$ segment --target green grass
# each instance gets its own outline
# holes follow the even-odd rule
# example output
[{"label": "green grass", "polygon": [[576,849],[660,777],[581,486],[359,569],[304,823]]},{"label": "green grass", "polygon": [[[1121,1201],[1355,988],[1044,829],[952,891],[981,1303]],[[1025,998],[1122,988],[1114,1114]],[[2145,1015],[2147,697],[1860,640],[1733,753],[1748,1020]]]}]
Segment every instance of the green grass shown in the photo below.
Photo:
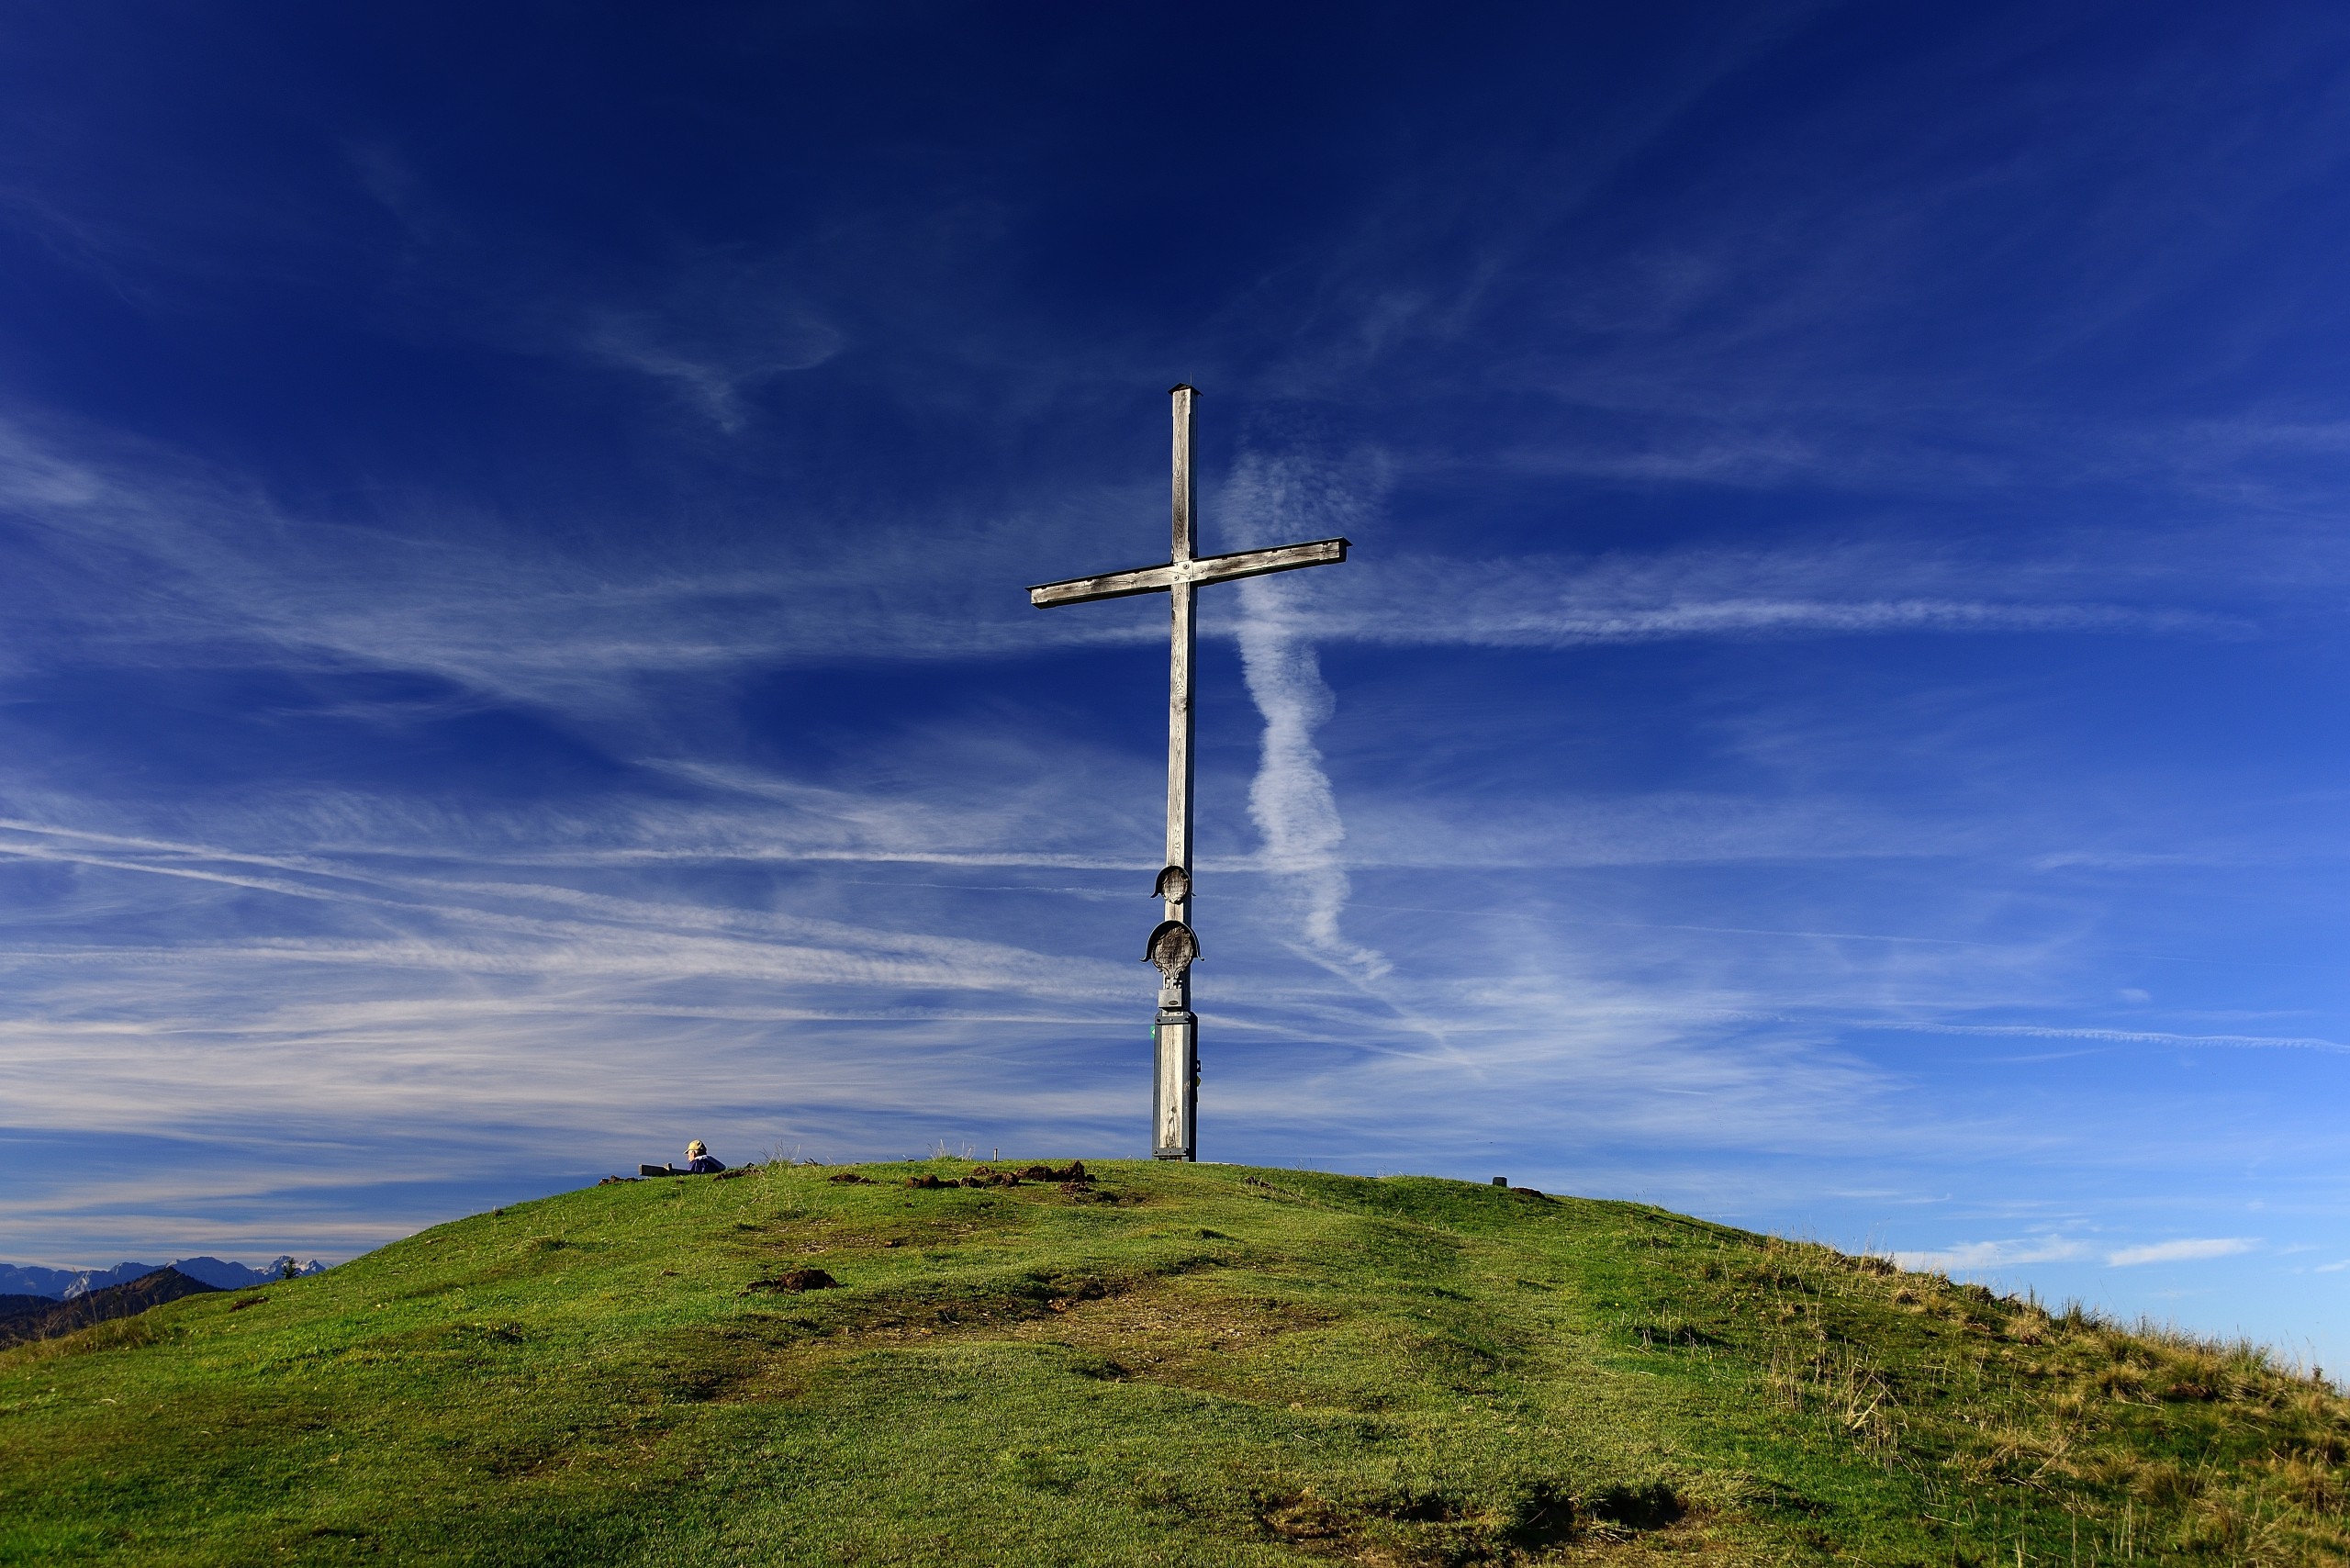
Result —
[{"label": "green grass", "polygon": [[[308,1280],[185,1302],[0,1356],[0,1562],[243,1562],[1206,1564],[1709,1560],[1908,1563],[2339,1562],[2350,1555],[2343,1497],[2350,1404],[2249,1349],[2131,1331],[1805,1244],[1765,1238],[1633,1204],[1536,1198],[1444,1181],[1114,1162],[1091,1194],[1044,1187],[908,1190],[908,1171],[963,1175],[969,1165],[863,1166],[878,1184],[841,1184],[822,1167],[590,1188],[441,1226]],[[753,1281],[812,1265],[842,1286],[794,1295],[746,1290]]]}]

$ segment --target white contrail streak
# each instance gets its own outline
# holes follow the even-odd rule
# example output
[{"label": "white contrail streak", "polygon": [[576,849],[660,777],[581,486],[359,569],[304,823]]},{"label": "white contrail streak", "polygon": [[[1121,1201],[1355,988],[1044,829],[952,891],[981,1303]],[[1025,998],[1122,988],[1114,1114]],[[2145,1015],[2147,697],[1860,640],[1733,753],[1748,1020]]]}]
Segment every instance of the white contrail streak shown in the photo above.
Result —
[{"label": "white contrail streak", "polygon": [[1263,864],[1289,879],[1302,901],[1299,944],[1321,960],[1360,980],[1377,980],[1392,967],[1381,954],[1348,942],[1338,924],[1350,886],[1339,854],[1346,831],[1313,734],[1334,711],[1335,699],[1320,673],[1315,649],[1291,633],[1280,612],[1277,588],[1260,579],[1240,584],[1245,612],[1238,633],[1246,682],[1265,723],[1259,765],[1249,792],[1250,814],[1265,843]]}]

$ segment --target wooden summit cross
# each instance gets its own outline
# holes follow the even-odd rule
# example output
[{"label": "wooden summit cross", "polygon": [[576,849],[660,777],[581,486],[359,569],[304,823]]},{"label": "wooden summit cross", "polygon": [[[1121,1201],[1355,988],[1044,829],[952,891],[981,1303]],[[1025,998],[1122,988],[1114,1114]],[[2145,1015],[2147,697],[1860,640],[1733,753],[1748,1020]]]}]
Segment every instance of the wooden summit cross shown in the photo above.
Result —
[{"label": "wooden summit cross", "polygon": [[1218,556],[1196,557],[1192,439],[1194,387],[1180,384],[1172,389],[1172,547],[1169,563],[1033,587],[1028,590],[1034,606],[1046,608],[1163,591],[1172,601],[1166,857],[1152,894],[1164,902],[1164,919],[1149,936],[1145,958],[1160,970],[1161,983],[1154,1027],[1153,1154],[1158,1159],[1196,1159],[1197,1021],[1190,1006],[1189,968],[1200,953],[1191,924],[1193,767],[1192,669],[1195,646],[1195,589],[1203,585],[1346,560],[1349,541],[1337,538]]}]

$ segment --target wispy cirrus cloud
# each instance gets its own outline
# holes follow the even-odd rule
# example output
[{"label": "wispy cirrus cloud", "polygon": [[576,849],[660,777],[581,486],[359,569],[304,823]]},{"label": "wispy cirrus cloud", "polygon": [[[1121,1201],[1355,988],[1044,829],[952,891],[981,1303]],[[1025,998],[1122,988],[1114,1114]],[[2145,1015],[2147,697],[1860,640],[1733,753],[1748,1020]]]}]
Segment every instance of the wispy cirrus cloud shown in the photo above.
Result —
[{"label": "wispy cirrus cloud", "polygon": [[2106,1262],[2112,1267],[2132,1267],[2156,1263],[2207,1260],[2251,1252],[2259,1243],[2250,1238],[2187,1238],[2121,1249],[2106,1254]]},{"label": "wispy cirrus cloud", "polygon": [[571,340],[590,359],[649,376],[669,386],[720,431],[732,434],[742,431],[751,417],[751,396],[764,381],[822,364],[843,350],[845,334],[797,299],[786,282],[733,258],[704,258],[673,274],[662,301],[632,308],[593,307]]},{"label": "wispy cirrus cloud", "polygon": [[1976,1272],[2042,1263],[2100,1260],[2108,1267],[2124,1268],[2170,1262],[2200,1261],[2249,1253],[2260,1245],[2256,1240],[2240,1238],[2179,1239],[2116,1249],[2099,1247],[2083,1240],[2054,1236],[2024,1239],[1963,1243],[1941,1249],[1896,1252],[1896,1257],[1904,1268],[1954,1272]]},{"label": "wispy cirrus cloud", "polygon": [[1776,553],[1689,550],[1579,557],[1531,555],[1483,562],[1417,554],[1390,561],[1365,551],[1358,576],[1285,584],[1285,611],[1296,634],[1320,639],[1391,644],[1554,648],[1691,639],[2044,633],[2232,638],[2252,633],[2256,626],[2243,617],[2163,602],[2116,603],[2095,598],[2095,572],[2028,570],[2037,593],[1985,595],[1998,573],[1989,562],[1897,557],[1878,546],[1858,543],[1832,552],[1807,545]]},{"label": "wispy cirrus cloud", "polygon": [[2027,1025],[1984,1025],[1942,1022],[1891,1020],[1869,1025],[1907,1032],[1998,1037],[2074,1039],[2118,1045],[2149,1045],[2197,1049],[2281,1049],[2350,1053],[2350,1045],[2322,1037],[2228,1034],[2194,1034],[2103,1027]]},{"label": "wispy cirrus cloud", "polygon": [[[992,657],[1087,644],[1150,644],[1162,634],[1149,617],[1118,605],[1039,617],[1017,595],[1028,534],[1066,525],[1034,514],[972,521],[942,542],[934,520],[871,519],[850,550],[795,536],[717,570],[649,559],[623,528],[588,531],[570,554],[523,545],[524,521],[428,515],[337,521],[291,514],[260,487],[153,447],[69,436],[20,420],[0,421],[0,504],[39,552],[20,564],[20,593],[75,627],[87,650],[135,660],[163,647],[179,662],[210,645],[218,656],[432,672],[467,689],[584,712],[658,706],[647,683],[749,666],[818,660]],[[1875,545],[1738,552],[1673,549],[1639,555],[1519,555],[1494,562],[1382,552],[1374,542],[1346,566],[1241,593],[1204,596],[1205,633],[1240,640],[1275,607],[1292,643],[1556,648],[1668,640],[2036,633],[2232,638],[2254,629],[2244,617],[2161,601],[2111,602],[2080,595],[2095,574],[2045,562],[2019,576],[2014,565],[1946,555],[1917,561]],[[1237,469],[1231,498],[1238,532],[1361,529],[1379,503],[1358,481],[1341,503],[1307,502],[1311,477],[1273,474],[1252,457]],[[892,579],[887,594],[861,589],[876,570]],[[1056,501],[1071,519],[1101,501]]]},{"label": "wispy cirrus cloud", "polygon": [[2047,1262],[2072,1261],[2094,1256],[2092,1249],[2083,1242],[2058,1238],[2038,1238],[2025,1239],[1958,1243],[1942,1249],[1920,1250],[1897,1250],[1892,1255],[1902,1267],[1908,1270],[1971,1272]]},{"label": "wispy cirrus cloud", "polygon": [[1338,924],[1349,891],[1343,851],[1346,832],[1332,787],[1312,736],[1332,711],[1335,699],[1321,677],[1314,648],[1284,628],[1264,588],[1253,581],[1240,585],[1253,612],[1243,621],[1239,639],[1246,683],[1263,722],[1259,767],[1249,788],[1249,812],[1263,842],[1259,863],[1292,884],[1300,906],[1298,938],[1316,956],[1374,981],[1392,967],[1383,957],[1347,940]]}]

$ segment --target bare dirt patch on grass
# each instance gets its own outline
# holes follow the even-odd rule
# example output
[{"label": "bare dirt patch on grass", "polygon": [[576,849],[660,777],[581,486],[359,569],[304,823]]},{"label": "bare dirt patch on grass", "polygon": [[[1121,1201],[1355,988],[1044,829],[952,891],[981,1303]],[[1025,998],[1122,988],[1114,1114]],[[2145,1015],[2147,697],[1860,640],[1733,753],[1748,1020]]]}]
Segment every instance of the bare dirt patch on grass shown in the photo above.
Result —
[{"label": "bare dirt patch on grass", "polygon": [[1326,1327],[1336,1316],[1264,1296],[1228,1293],[1203,1280],[1168,1280],[1100,1297],[1047,1302],[1047,1315],[1014,1325],[1004,1337],[1018,1341],[1060,1343],[1099,1358],[1102,1368],[1091,1375],[1162,1383],[1233,1396],[1265,1400],[1273,1396],[1250,1376],[1259,1352],[1287,1334]]},{"label": "bare dirt patch on grass", "polygon": [[[988,1293],[942,1300],[880,1299],[860,1305],[849,1317],[818,1332],[792,1318],[759,1316],[739,1322],[723,1356],[733,1363],[722,1398],[790,1398],[820,1367],[878,1349],[940,1348],[988,1343],[1058,1347],[1071,1352],[1069,1370],[1093,1380],[1156,1383],[1256,1401],[1287,1402],[1295,1391],[1267,1387],[1257,1361],[1259,1352],[1285,1335],[1327,1326],[1335,1317],[1263,1296],[1224,1293],[1196,1279],[1180,1276],[1124,1280],[1078,1274],[1041,1281],[1034,1294]],[[767,1347],[755,1371],[741,1359],[746,1342],[764,1339]]]}]

